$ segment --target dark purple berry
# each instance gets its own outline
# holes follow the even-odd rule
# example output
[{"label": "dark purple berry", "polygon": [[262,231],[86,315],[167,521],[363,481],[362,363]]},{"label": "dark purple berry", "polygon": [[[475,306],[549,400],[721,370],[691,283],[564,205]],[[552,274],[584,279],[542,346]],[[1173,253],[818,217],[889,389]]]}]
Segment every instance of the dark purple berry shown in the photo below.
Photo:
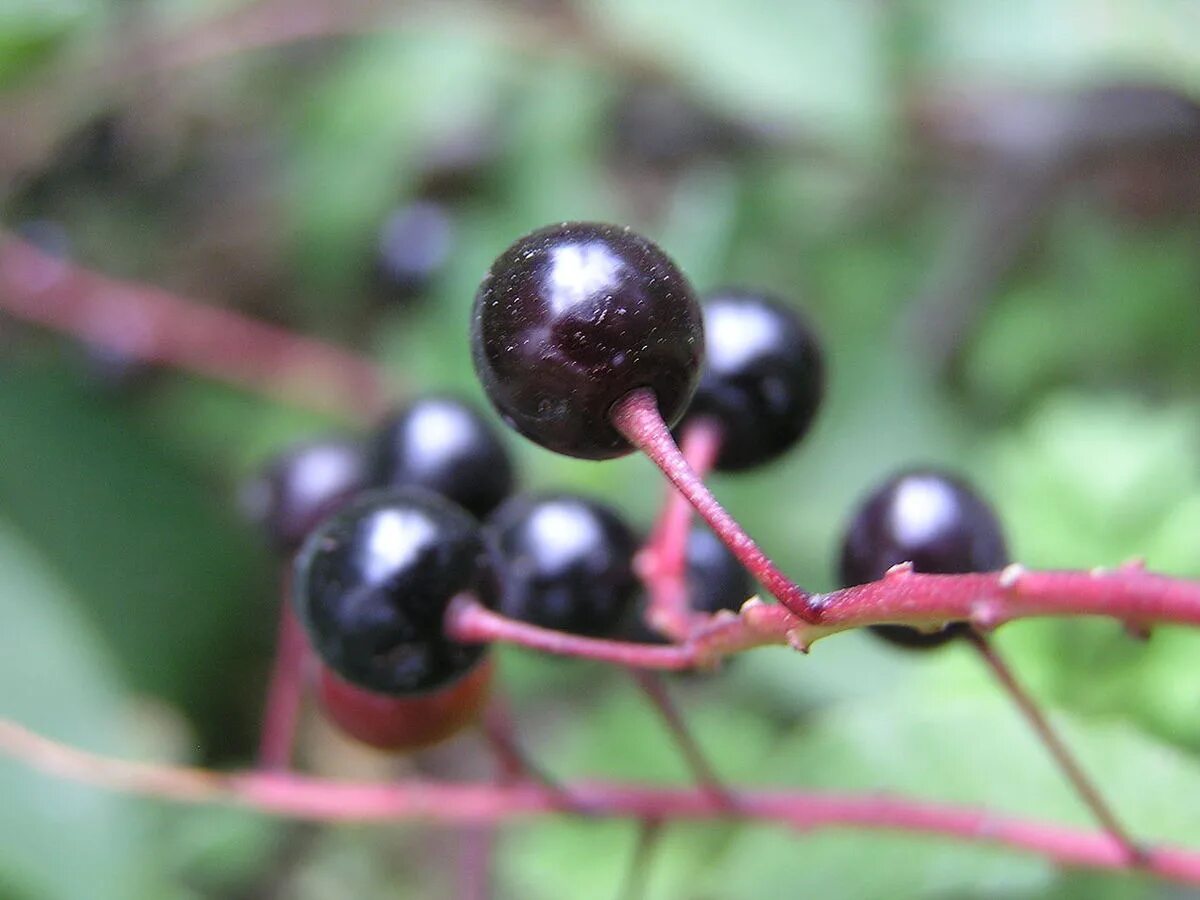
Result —
[{"label": "dark purple berry", "polygon": [[380,232],[375,265],[378,289],[387,299],[400,303],[409,303],[427,289],[444,268],[454,247],[454,225],[448,209],[442,204],[429,201],[417,201],[401,207],[389,215]]},{"label": "dark purple berry", "polygon": [[686,550],[686,578],[690,606],[698,612],[713,613],[723,610],[738,611],[754,592],[754,584],[750,575],[728,548],[708,527],[697,525],[689,533]]},{"label": "dark purple berry", "polygon": [[507,451],[498,433],[476,408],[454,397],[434,396],[417,400],[384,422],[372,439],[369,451],[369,480],[373,487],[420,487],[442,494],[478,517],[485,517],[510,494],[514,481],[514,470]]},{"label": "dark purple berry", "polygon": [[269,461],[262,471],[243,485],[240,494],[240,504],[247,517],[261,529],[279,553],[293,553],[311,530],[363,488],[365,472],[362,448],[356,440],[340,437],[330,437],[294,446]]},{"label": "dark purple berry", "polygon": [[488,523],[488,536],[494,548],[501,586],[500,609],[510,617],[555,630],[595,636],[614,634],[631,609],[640,587],[632,566],[639,539],[611,508],[587,498],[566,494],[515,497],[499,509]]},{"label": "dark purple berry", "polygon": [[698,387],[684,422],[695,416],[709,416],[719,421],[723,440],[716,465],[718,469],[732,471],[749,469],[776,459],[799,441],[810,428],[822,398],[824,379],[823,359],[817,338],[805,319],[795,310],[761,293],[739,290],[724,290],[713,295],[703,304],[706,341],[706,360]]},{"label": "dark purple berry", "polygon": [[672,425],[683,413],[694,391],[704,350],[702,315],[691,287],[672,261],[655,244],[625,228],[591,223],[566,223],[541,229],[517,241],[494,262],[477,293],[472,324],[472,346],[476,370],[491,401],[510,425],[541,446],[567,455],[591,459],[613,458],[632,449],[608,421],[613,405],[638,387],[653,390],[663,417]]},{"label": "dark purple berry", "polygon": [[[853,517],[843,539],[839,573],[844,587],[879,580],[892,566],[911,561],[915,571],[930,574],[952,574],[988,571],[1003,568],[1009,560],[1001,525],[988,503],[961,480],[948,474],[931,470],[914,470],[894,476],[869,495]],[[951,623],[939,632],[928,634],[904,626],[884,625],[871,627],[876,634],[898,645],[917,648],[939,646],[969,628],[966,623]]]},{"label": "dark purple berry", "polygon": [[441,689],[467,673],[485,656],[485,646],[456,643],[445,636],[442,624],[449,601],[460,592],[473,592],[486,603],[494,599],[494,585],[479,527],[470,514],[436,494],[415,489],[371,492],[361,495],[311,532],[297,555],[294,570],[293,601],[311,642],[324,664],[353,685],[383,694],[404,695]]}]

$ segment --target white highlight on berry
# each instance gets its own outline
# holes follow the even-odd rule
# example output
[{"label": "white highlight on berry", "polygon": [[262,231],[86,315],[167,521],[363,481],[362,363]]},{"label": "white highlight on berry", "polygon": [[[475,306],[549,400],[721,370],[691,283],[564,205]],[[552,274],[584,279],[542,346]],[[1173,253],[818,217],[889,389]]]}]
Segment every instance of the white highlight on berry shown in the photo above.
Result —
[{"label": "white highlight on berry", "polygon": [[624,265],[602,241],[578,244],[569,244],[551,249],[548,275],[550,304],[553,312],[560,313],[587,300],[599,293],[611,290],[618,281]]}]

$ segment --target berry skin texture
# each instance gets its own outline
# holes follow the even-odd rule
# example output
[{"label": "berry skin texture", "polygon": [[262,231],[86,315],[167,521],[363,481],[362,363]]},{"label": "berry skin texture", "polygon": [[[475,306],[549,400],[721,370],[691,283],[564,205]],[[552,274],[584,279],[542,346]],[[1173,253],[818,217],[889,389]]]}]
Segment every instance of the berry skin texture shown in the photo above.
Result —
[{"label": "berry skin texture", "polygon": [[478,517],[485,517],[511,493],[514,482],[513,465],[500,436],[476,408],[453,397],[435,396],[417,400],[384,422],[373,437],[369,452],[369,483],[374,487],[419,487],[441,494]]},{"label": "berry skin texture", "polygon": [[443,620],[449,601],[460,592],[471,591],[486,604],[494,598],[494,586],[479,526],[468,513],[436,494],[415,489],[375,491],[363,494],[311,532],[296,557],[293,580],[293,598],[298,616],[322,662],[344,680],[373,692],[401,696],[425,693],[447,687],[483,660],[486,647],[453,642],[444,635]]},{"label": "berry skin texture", "polygon": [[609,422],[612,406],[636,388],[652,388],[663,416],[672,425],[682,416],[695,388],[704,354],[703,317],[691,286],[673,262],[654,243],[622,227],[591,223],[565,223],[544,228],[518,240],[494,261],[477,294],[472,321],[472,350],[476,370],[485,391],[506,422],[529,439],[552,451],[585,459],[609,459],[633,450]]},{"label": "berry skin texture", "polygon": [[474,722],[487,704],[494,668],[490,659],[486,659],[461,678],[442,689],[416,696],[391,696],[360,688],[342,679],[327,667],[322,666],[318,678],[318,697],[324,713],[344,733],[362,743],[380,750],[396,752],[418,750],[435,745],[453,736]]},{"label": "berry skin texture", "polygon": [[258,526],[280,554],[292,554],[323,518],[331,514],[363,488],[365,476],[363,450],[357,442],[347,438],[331,437],[301,444],[291,448],[270,461],[259,474],[241,488],[239,500],[245,516]]},{"label": "berry skin texture", "polygon": [[632,566],[639,539],[611,508],[587,498],[568,494],[515,497],[501,507],[488,523],[488,539],[494,548],[501,586],[500,610],[507,616],[547,628],[589,636],[613,635],[632,608],[641,587]]},{"label": "berry skin texture", "polygon": [[721,424],[722,444],[715,466],[722,471],[741,471],[771,462],[795,445],[808,432],[821,402],[824,384],[824,363],[818,339],[806,320],[795,310],[773,298],[757,292],[731,289],[715,293],[704,304],[707,358],[700,382],[685,420],[700,415],[713,417]]},{"label": "berry skin texture", "polygon": [[[893,476],[865,499],[852,520],[843,538],[839,574],[844,587],[878,580],[894,565],[911,561],[915,571],[928,574],[957,574],[998,570],[1010,562],[1001,526],[990,505],[962,480],[937,470],[913,470]],[[950,623],[940,631],[928,634],[906,626],[886,625],[872,626],[873,633],[899,646],[918,648],[938,647],[969,629],[968,623]]]}]

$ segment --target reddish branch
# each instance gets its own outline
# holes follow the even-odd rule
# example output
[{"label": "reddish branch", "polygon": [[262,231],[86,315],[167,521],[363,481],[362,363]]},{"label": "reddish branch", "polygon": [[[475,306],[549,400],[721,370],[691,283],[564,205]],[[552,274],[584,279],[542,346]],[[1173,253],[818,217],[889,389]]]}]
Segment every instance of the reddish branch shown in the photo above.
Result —
[{"label": "reddish branch", "polygon": [[0,232],[0,310],[27,321],[64,332],[119,353],[185,370],[256,391],[296,405],[338,415],[372,420],[385,408],[386,392],[383,376],[375,366],[350,352],[223,309],[196,304],[153,287],[107,277],[54,257],[9,234]]},{"label": "reddish branch", "polygon": [[[277,816],[326,822],[375,822],[416,819],[465,824],[497,822],[520,817],[568,812],[560,796],[535,784],[478,784],[437,782],[373,783],[338,782],[286,774],[262,773],[217,773],[204,770],[131,762],[93,754],[51,741],[9,721],[0,719],[0,751],[44,773],[104,788],[179,802],[234,805]],[[925,834],[1031,853],[1068,866],[1121,870],[1130,868],[1124,848],[1108,835],[995,815],[983,810],[923,802],[896,796],[863,796],[788,790],[736,792],[734,810],[703,789],[674,789],[598,783],[572,785],[572,797],[585,803],[589,815],[638,819],[711,820],[721,818],[770,822],[802,830],[844,828]],[[1200,852],[1164,847],[1148,849],[1142,868],[1163,879],[1200,885]]]},{"label": "reddish branch", "polygon": [[1073,571],[1031,571],[1015,565],[999,572],[957,575],[916,574],[909,566],[898,566],[879,581],[809,598],[818,621],[809,624],[782,607],[751,599],[738,615],[721,613],[704,619],[685,640],[674,646],[655,646],[585,638],[537,628],[502,617],[466,597],[457,598],[448,611],[447,630],[461,641],[505,641],[556,654],[584,657],[623,665],[676,670],[711,665],[726,655],[762,645],[787,644],[804,651],[816,640],[834,633],[871,624],[893,623],[932,629],[950,621],[970,621],[984,631],[1014,619],[1055,616],[1107,616],[1143,629],[1159,624],[1200,625],[1200,583],[1168,577],[1131,565],[1111,570]]}]

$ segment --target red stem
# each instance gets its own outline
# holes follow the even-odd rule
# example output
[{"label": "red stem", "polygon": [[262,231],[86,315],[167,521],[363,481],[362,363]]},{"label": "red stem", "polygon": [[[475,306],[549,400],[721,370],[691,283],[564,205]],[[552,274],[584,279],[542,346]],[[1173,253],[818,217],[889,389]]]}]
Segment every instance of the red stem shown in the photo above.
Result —
[{"label": "red stem", "polygon": [[293,611],[289,596],[289,579],[285,573],[283,580],[283,595],[279,618],[275,656],[269,680],[258,755],[259,768],[272,771],[285,771],[290,768],[304,689],[304,669],[307,658],[307,640],[302,628]]},{"label": "red stem", "polygon": [[0,232],[0,309],[23,320],[64,332],[119,353],[195,373],[321,412],[373,421],[387,406],[383,373],[353,353],[225,309],[196,304],[154,287],[106,277],[52,256],[5,232]]},{"label": "red stem", "polygon": [[694,667],[698,661],[696,651],[691,647],[652,645],[586,637],[544,628],[508,618],[485,607],[469,596],[464,595],[454,599],[448,608],[445,626],[446,633],[456,640],[469,643],[507,642],[554,654],[599,660],[634,667],[682,670]]},{"label": "red stem", "polygon": [[789,610],[806,621],[816,622],[816,614],[811,608],[809,595],[783,574],[736,521],[720,504],[692,469],[680,451],[660,413],[653,393],[647,389],[639,389],[630,393],[612,408],[611,421],[616,430],[652,460],[753,576],[757,579]]},{"label": "red stem", "polygon": [[1084,771],[1078,761],[1046,717],[1039,706],[1017,680],[1014,673],[989,640],[978,632],[970,631],[968,638],[992,673],[1000,683],[1051,755],[1059,768],[1098,823],[1112,838],[1124,847],[1131,865],[1144,861],[1144,853],[1122,825],[1095,784]]},{"label": "red stem", "polygon": [[[687,574],[686,559],[692,508],[686,497],[672,486],[668,487],[660,516],[637,560],[637,567],[650,595],[650,603],[645,614],[647,624],[653,629],[677,641],[686,639],[693,629],[694,618],[687,593],[686,578]],[[684,428],[680,443],[681,454],[699,479],[705,478],[712,469],[720,450],[721,434],[719,423],[714,419],[702,417],[689,421]]]},{"label": "red stem", "polygon": [[1200,584],[1145,571],[1138,564],[1112,569],[1097,569],[1089,571],[1032,571],[1015,564],[1000,572],[958,575],[929,575],[912,572],[910,567],[898,567],[880,580],[813,598],[820,619],[816,630],[837,630],[869,624],[889,622],[919,626],[939,625],[948,621],[969,620],[985,631],[1016,618],[1054,616],[1093,615],[1113,617],[1140,628],[1162,623],[1200,625]]},{"label": "red stem", "polygon": [[470,642],[504,641],[551,653],[588,658],[627,666],[676,670],[711,665],[726,655],[759,646],[785,644],[804,651],[816,640],[847,629],[886,623],[932,628],[951,621],[970,621],[984,630],[1017,618],[1090,615],[1111,617],[1144,629],[1156,624],[1200,625],[1200,584],[1149,572],[1135,566],[1100,571],[1030,571],[1014,566],[1000,572],[957,575],[916,574],[910,567],[897,567],[879,581],[812,597],[813,607],[820,617],[819,624],[805,623],[782,607],[750,601],[739,614],[723,613],[702,619],[685,642],[668,647],[586,638],[543,629],[505,618],[465,596],[454,600],[447,613],[446,629],[455,639]]},{"label": "red stem", "polygon": [[[41,772],[99,787],[185,803],[218,803],[250,808],[264,814],[324,822],[375,822],[416,819],[466,824],[505,821],[518,817],[569,811],[555,794],[537,785],[462,784],[428,781],[369,783],[337,782],[294,775],[257,772],[231,774],[126,761],[93,754],[48,740],[8,720],[0,719],[0,751]],[[1032,853],[1067,866],[1114,870],[1131,869],[1125,847],[1109,835],[992,814],[984,810],[924,802],[896,796],[861,796],[823,792],[763,790],[735,792],[736,814],[706,791],[592,783],[572,785],[572,796],[583,802],[591,814],[625,818],[706,820],[737,818],[772,822],[803,830],[846,828],[934,835]],[[1200,851],[1164,847],[1146,849],[1144,869],[1164,879],[1200,886]]]}]

